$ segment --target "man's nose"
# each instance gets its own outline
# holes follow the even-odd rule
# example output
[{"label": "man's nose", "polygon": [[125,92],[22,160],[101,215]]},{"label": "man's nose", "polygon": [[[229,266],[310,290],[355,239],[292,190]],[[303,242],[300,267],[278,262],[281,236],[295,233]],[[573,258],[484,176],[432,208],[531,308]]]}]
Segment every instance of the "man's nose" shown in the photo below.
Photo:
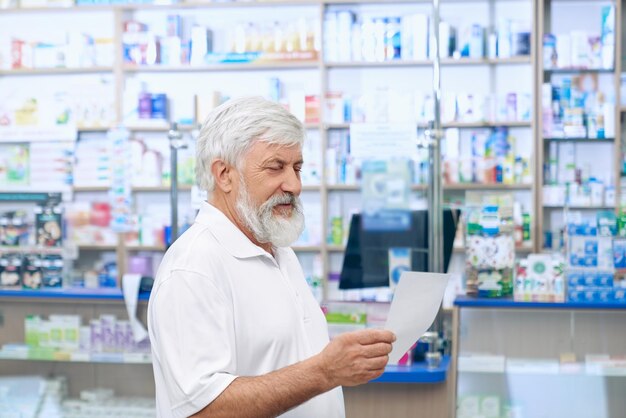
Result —
[{"label": "man's nose", "polygon": [[300,195],[302,188],[301,180],[299,174],[296,170],[287,170],[286,174],[281,187],[283,191],[291,193],[296,196]]}]

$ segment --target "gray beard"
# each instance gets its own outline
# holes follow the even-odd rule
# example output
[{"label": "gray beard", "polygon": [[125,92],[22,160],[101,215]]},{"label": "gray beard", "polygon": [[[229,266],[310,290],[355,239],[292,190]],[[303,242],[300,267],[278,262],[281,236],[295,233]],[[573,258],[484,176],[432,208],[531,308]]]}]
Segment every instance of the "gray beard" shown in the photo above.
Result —
[{"label": "gray beard", "polygon": [[[280,195],[274,195],[260,206],[257,209],[251,201],[247,188],[243,179],[239,180],[241,185],[236,205],[236,210],[241,220],[247,228],[251,231],[255,238],[260,243],[270,243],[275,247],[287,247],[297,240],[304,230],[305,224],[301,201],[299,197],[289,193]],[[279,215],[274,215],[273,211],[274,207],[279,204],[292,204],[292,210],[291,216],[287,218]]]}]

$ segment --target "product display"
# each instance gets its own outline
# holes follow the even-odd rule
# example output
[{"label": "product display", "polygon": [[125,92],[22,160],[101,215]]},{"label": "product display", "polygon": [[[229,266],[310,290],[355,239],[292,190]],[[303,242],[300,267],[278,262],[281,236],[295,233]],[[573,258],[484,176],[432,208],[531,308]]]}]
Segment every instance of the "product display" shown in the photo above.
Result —
[{"label": "product display", "polygon": [[466,282],[467,294],[482,297],[500,297],[512,295],[513,291],[515,253],[515,244],[512,225],[512,216],[505,207],[487,206],[467,211],[466,219],[467,225],[467,235],[465,244],[466,252]]},{"label": "product display", "polygon": [[544,54],[543,59],[544,69],[556,69],[577,68],[588,69],[612,69],[614,65],[615,31],[615,5],[602,6],[601,13],[601,33],[595,33],[579,30],[558,34],[544,34],[543,41],[543,48]]},{"label": "product display", "polygon": [[583,74],[575,76],[563,76],[559,78],[553,77],[552,84],[548,83],[542,85],[543,136],[547,138],[581,138],[598,139],[613,138],[615,134],[615,125],[614,104],[612,99],[607,100],[603,92],[599,90],[599,79],[598,74]]},{"label": "product display", "polygon": [[159,36],[146,24],[136,21],[128,21],[124,22],[123,46],[125,63],[136,65],[187,65],[198,66],[207,64],[256,63],[277,61],[316,60],[319,49],[319,34],[315,32],[319,26],[315,21],[308,21],[303,18],[295,22],[251,22],[239,24],[223,33],[214,31],[210,28],[194,22],[194,17],[169,14],[163,24],[167,29],[165,36]]},{"label": "product display", "polygon": [[[65,68],[111,67],[113,63],[113,39],[107,38],[95,38],[87,34],[75,32],[68,32],[66,36],[66,42],[62,44],[51,44],[44,41],[28,41],[16,38],[8,39],[4,42],[10,42],[11,60],[4,63],[4,69],[11,69],[15,70],[26,69]],[[6,46],[0,45],[0,50],[7,50]]]},{"label": "product display", "polygon": [[[400,91],[387,88],[379,88],[374,91],[367,91],[356,94],[338,91],[326,93],[324,113],[324,121],[331,124],[352,123],[382,123],[415,122],[425,124],[434,118],[433,111],[434,101],[432,93],[404,89]],[[529,122],[531,118],[531,94],[527,92],[513,91],[497,95],[473,93],[453,93],[449,91],[442,95],[440,105],[442,122],[446,124],[463,123],[500,123]]]},{"label": "product display", "polygon": [[546,184],[543,189],[543,198],[545,206],[563,206],[567,204],[574,206],[600,207],[606,205],[613,206],[616,202],[614,181],[612,173],[608,167],[593,167],[594,173],[588,163],[577,163],[583,156],[574,143],[561,143],[551,142],[548,151],[548,158],[544,168],[544,177]]},{"label": "product display", "polygon": [[94,416],[105,418],[123,417],[144,418],[154,417],[156,413],[156,406],[153,398],[127,397],[116,397],[114,390],[106,388],[90,389],[81,389],[79,398],[75,399],[68,397],[68,379],[63,376],[9,376],[0,378],[4,390],[3,395],[0,399],[0,409],[5,416],[40,417],[52,418],[56,417],[73,418],[82,418]]},{"label": "product display", "polygon": [[569,301],[578,302],[607,303],[626,303],[626,282],[618,272],[626,267],[624,245],[624,240],[617,238],[619,230],[617,218],[613,212],[598,212],[596,218],[588,218],[576,223],[567,224],[568,241],[567,280],[567,293]]},{"label": "product display", "polygon": [[[444,182],[449,184],[464,183],[491,184],[529,184],[533,181],[530,172],[530,163],[528,158],[517,154],[515,145],[516,139],[512,136],[507,128],[494,128],[489,132],[471,132],[471,153],[467,152],[467,147],[460,141],[460,134],[458,129],[447,129],[443,151],[444,169]],[[468,153],[472,157],[467,157]]]},{"label": "product display", "polygon": [[531,254],[525,259],[518,260],[516,271],[514,295],[514,300],[522,302],[563,302],[565,299],[565,264],[562,256],[558,254]]},{"label": "product display", "polygon": [[[118,320],[112,315],[103,315],[98,319],[91,320],[88,325],[80,325],[84,322],[79,315],[65,315],[55,314],[46,319],[36,315],[30,315],[26,317],[24,322],[25,344],[5,344],[0,351],[0,358],[9,358],[16,357],[20,358],[56,360],[66,359],[71,360],[90,359],[94,361],[106,358],[107,353],[138,354],[150,354],[149,340],[135,341],[129,320]],[[119,357],[122,362],[124,357]]]},{"label": "product display", "polygon": [[112,125],[114,120],[114,100],[110,80],[95,78],[59,87],[48,93],[38,91],[31,86],[20,89],[12,87],[0,91],[0,132],[11,132],[35,128],[41,130],[56,128],[79,128],[108,127]]},{"label": "product display", "polygon": [[[324,42],[325,60],[330,61],[355,61],[378,62],[392,60],[425,60],[434,56],[434,38],[431,17],[424,14],[409,14],[401,16],[385,16],[375,17],[358,14],[350,11],[326,12],[324,19]],[[459,30],[445,21],[441,21],[439,29],[441,46],[440,57],[501,58],[530,54],[530,32],[522,29],[531,26],[527,23],[515,22],[511,20],[504,20],[497,23],[497,30],[487,34],[487,29],[479,24],[471,23],[464,26]]]}]

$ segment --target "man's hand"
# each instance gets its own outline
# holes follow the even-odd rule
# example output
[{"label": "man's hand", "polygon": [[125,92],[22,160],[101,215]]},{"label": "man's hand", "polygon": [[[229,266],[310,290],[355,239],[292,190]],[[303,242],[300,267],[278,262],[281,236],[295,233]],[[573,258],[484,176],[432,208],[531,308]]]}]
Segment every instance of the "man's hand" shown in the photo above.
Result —
[{"label": "man's hand", "polygon": [[392,344],[396,339],[395,335],[389,331],[377,329],[370,329],[342,334],[333,339],[317,357],[321,370],[326,377],[330,387],[341,386],[354,386],[366,383],[382,374],[389,359],[388,355],[392,349]]}]

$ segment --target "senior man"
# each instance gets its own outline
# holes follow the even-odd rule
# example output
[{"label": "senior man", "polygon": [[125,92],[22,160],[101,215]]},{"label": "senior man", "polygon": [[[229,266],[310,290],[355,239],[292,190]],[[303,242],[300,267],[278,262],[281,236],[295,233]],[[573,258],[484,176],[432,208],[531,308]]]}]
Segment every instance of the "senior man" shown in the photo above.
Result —
[{"label": "senior man", "polygon": [[361,385],[382,374],[395,337],[389,330],[367,330],[344,334],[329,342],[324,315],[308,287],[295,254],[289,247],[305,228],[300,195],[301,189],[302,145],[305,134],[302,124],[280,105],[253,96],[229,101],[212,111],[203,125],[197,145],[197,181],[209,194],[208,202],[204,202],[194,223],[168,250],[159,269],[149,303],[148,320],[153,357],[158,417],[271,417],[332,418],[345,416],[341,386]]}]

